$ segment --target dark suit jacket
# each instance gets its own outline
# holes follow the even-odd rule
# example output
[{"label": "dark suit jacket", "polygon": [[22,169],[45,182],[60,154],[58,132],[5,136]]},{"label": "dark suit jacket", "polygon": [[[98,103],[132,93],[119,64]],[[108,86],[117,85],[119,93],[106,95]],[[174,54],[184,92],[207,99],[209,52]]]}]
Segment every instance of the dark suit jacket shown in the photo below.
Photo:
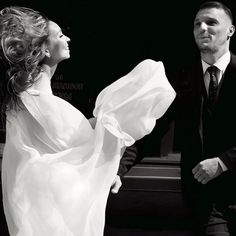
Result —
[{"label": "dark suit jacket", "polygon": [[[175,107],[176,129],[177,134],[176,139],[180,140],[181,160],[181,171],[183,187],[183,191],[190,197],[197,198],[202,195],[204,199],[207,195],[212,201],[219,201],[225,204],[236,204],[235,188],[236,184],[236,114],[235,110],[236,106],[236,56],[231,55],[231,60],[224,74],[221,82],[219,86],[218,97],[216,103],[209,113],[206,101],[206,90],[204,85],[202,68],[200,59],[192,66],[182,71],[176,84],[174,85],[177,92],[177,96],[173,106]],[[192,168],[203,159],[219,157],[229,169],[218,177],[204,185],[197,182],[193,177]],[[204,131],[208,131],[208,134]]]},{"label": "dark suit jacket", "polygon": [[125,151],[120,161],[120,163],[118,171],[118,175],[121,177],[123,177],[137,161],[138,157],[138,150],[136,144],[131,145],[133,146],[127,147],[126,147]]}]

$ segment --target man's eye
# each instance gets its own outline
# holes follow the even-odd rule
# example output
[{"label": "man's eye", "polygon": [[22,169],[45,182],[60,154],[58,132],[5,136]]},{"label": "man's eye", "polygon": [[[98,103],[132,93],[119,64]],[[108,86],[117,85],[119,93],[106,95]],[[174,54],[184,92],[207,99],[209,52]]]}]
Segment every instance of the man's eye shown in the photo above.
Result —
[{"label": "man's eye", "polygon": [[212,26],[216,25],[217,23],[218,22],[214,21],[210,20],[212,21],[207,21],[206,24]]}]

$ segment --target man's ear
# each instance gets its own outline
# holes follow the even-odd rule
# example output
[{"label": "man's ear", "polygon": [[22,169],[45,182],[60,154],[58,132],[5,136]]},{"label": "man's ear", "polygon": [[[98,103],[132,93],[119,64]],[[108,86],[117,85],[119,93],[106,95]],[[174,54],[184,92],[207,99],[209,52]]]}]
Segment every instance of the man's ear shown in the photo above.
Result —
[{"label": "man's ear", "polygon": [[228,32],[228,38],[229,38],[234,34],[235,30],[235,26],[233,25],[231,25]]}]

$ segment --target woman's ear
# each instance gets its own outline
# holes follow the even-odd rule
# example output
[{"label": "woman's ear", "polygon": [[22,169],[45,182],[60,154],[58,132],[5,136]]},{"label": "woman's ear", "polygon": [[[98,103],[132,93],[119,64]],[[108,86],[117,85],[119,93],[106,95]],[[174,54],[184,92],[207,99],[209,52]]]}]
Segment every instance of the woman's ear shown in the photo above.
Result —
[{"label": "woman's ear", "polygon": [[51,57],[50,51],[47,49],[45,49],[44,52],[45,56],[49,58]]}]

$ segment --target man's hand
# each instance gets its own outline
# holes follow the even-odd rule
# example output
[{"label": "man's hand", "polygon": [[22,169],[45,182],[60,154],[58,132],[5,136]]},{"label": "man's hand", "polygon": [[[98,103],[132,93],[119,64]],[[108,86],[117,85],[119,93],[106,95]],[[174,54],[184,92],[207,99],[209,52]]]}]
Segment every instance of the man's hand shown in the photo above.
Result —
[{"label": "man's hand", "polygon": [[113,182],[111,187],[111,191],[113,194],[117,194],[119,190],[122,185],[122,183],[119,175],[116,175],[116,176]]},{"label": "man's hand", "polygon": [[202,161],[198,164],[192,169],[192,173],[194,174],[194,178],[199,182],[203,184],[205,184],[209,181],[220,175],[223,171],[219,163],[218,158],[210,158],[212,159],[207,159]]}]

